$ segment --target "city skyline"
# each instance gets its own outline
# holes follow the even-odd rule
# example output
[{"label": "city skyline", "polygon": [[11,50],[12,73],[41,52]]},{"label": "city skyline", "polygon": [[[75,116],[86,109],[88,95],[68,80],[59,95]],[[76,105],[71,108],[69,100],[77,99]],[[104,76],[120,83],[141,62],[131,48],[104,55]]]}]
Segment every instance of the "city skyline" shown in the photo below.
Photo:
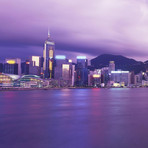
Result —
[{"label": "city skyline", "polygon": [[1,18],[0,27],[1,25],[0,32],[1,32],[0,39],[0,49],[2,52],[1,54],[3,59],[7,57],[18,57],[23,58],[23,56],[27,57],[33,55],[41,55],[43,47],[43,43],[46,38],[48,26],[50,28],[52,37],[56,44],[56,51],[60,54],[63,52],[69,56],[81,54],[88,55],[91,57],[105,53],[122,55],[143,61],[147,60],[148,38],[148,29],[147,25],[148,9],[147,0],[133,0],[129,1],[115,0],[94,1],[92,2],[89,0],[85,1],[83,0],[74,2],[65,0],[61,2],[55,0],[55,1],[50,0],[50,1],[45,0],[41,2],[37,1],[34,5],[34,1],[28,1],[30,2],[14,0],[10,2],[2,0],[0,3],[0,20]]},{"label": "city skyline", "polygon": [[148,148],[148,143],[147,138],[148,120],[146,120],[148,113],[148,8],[148,0],[0,0],[0,148],[102,148]]}]

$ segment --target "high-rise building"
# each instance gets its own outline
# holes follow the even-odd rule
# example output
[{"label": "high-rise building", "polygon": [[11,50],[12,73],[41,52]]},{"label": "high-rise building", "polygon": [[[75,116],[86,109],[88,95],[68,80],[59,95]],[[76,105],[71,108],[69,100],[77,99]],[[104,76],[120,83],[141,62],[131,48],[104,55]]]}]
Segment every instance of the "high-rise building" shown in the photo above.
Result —
[{"label": "high-rise building", "polygon": [[44,76],[42,77],[47,78],[54,78],[54,67],[55,61],[54,56],[55,44],[53,40],[51,39],[49,31],[48,32],[48,37],[44,44],[43,55],[43,60],[44,58],[43,65],[43,70]]},{"label": "high-rise building", "polygon": [[88,60],[87,61],[86,56],[77,56],[76,72],[76,86],[83,87],[84,86],[88,86],[88,68],[87,70]]},{"label": "high-rise building", "polygon": [[66,64],[66,56],[62,55],[56,55],[55,58],[56,62],[55,66],[55,70],[54,77],[56,80],[63,79],[63,78],[62,75],[63,77],[62,69],[62,65],[65,64]]},{"label": "high-rise building", "polygon": [[122,86],[128,86],[130,83],[130,72],[128,71],[123,71],[120,70],[116,71],[111,71],[111,82],[115,83],[119,83],[121,87]]},{"label": "high-rise building", "polygon": [[100,87],[101,85],[101,70],[99,69],[95,69],[94,71],[90,71],[88,77],[88,86],[96,87]]},{"label": "high-rise building", "polygon": [[55,58],[56,59],[55,70],[54,76],[55,80],[58,80],[60,86],[73,86],[74,84],[74,65],[72,64],[72,60],[70,60],[66,59],[66,56],[62,55],[56,55]]},{"label": "high-rise building", "polygon": [[131,73],[130,71],[130,81],[131,79],[130,84],[133,85],[135,84],[135,75],[133,70]]},{"label": "high-rise building", "polygon": [[80,68],[87,68],[88,64],[88,59],[87,61],[86,56],[77,56],[77,67]]},{"label": "high-rise building", "polygon": [[29,73],[29,67],[30,63],[29,60],[25,60],[27,61],[21,63],[21,68],[23,76],[24,75],[28,75]]},{"label": "high-rise building", "polygon": [[12,74],[21,75],[21,59],[17,58],[15,59],[6,59],[4,65],[4,73]]},{"label": "high-rise building", "polygon": [[39,56],[32,56],[30,59],[29,70],[29,74],[36,75],[40,76],[41,74],[41,57]]},{"label": "high-rise building", "polygon": [[109,82],[109,77],[110,79],[109,75],[110,77],[109,72],[109,67],[103,67],[101,70],[101,83],[105,83],[104,84],[106,87],[108,82]]}]

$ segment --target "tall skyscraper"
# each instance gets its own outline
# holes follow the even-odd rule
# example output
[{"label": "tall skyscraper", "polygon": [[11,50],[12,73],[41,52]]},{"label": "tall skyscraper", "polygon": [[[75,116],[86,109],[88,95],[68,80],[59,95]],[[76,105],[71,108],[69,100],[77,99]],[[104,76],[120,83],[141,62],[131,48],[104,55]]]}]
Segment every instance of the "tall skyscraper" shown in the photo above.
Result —
[{"label": "tall skyscraper", "polygon": [[54,78],[54,65],[55,61],[54,56],[55,44],[53,40],[51,39],[49,31],[48,32],[48,37],[44,44],[43,55],[44,62],[43,63],[43,70],[44,76],[42,77],[47,78]]},{"label": "tall skyscraper", "polygon": [[56,62],[55,70],[54,77],[56,80],[60,79],[64,79],[63,78],[62,75],[63,77],[62,72],[62,65],[65,64],[66,64],[66,56],[62,55],[57,55],[55,56]]},{"label": "tall skyscraper", "polygon": [[87,70],[88,61],[85,56],[77,56],[76,72],[76,86],[83,87],[84,86],[88,86],[88,68]]}]

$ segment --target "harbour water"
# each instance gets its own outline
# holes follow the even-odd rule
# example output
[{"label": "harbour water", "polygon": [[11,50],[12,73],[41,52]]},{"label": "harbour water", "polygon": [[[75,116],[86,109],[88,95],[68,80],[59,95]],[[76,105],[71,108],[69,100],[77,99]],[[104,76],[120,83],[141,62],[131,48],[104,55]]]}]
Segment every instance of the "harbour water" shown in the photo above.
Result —
[{"label": "harbour water", "polygon": [[127,88],[115,88],[110,89],[70,89],[48,90],[19,91],[0,91],[0,148],[148,148],[148,142],[148,88],[137,88],[133,89]]}]

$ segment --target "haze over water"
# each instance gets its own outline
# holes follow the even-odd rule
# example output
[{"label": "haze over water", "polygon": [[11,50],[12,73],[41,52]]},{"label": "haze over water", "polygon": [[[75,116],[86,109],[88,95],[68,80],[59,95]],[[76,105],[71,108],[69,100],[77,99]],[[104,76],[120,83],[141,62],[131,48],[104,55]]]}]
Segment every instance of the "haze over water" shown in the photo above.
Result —
[{"label": "haze over water", "polygon": [[130,89],[119,89],[71,89],[51,90],[21,91],[10,91],[0,92],[0,148],[147,148],[148,146],[148,139],[147,141],[148,133],[148,89],[144,88]]}]

